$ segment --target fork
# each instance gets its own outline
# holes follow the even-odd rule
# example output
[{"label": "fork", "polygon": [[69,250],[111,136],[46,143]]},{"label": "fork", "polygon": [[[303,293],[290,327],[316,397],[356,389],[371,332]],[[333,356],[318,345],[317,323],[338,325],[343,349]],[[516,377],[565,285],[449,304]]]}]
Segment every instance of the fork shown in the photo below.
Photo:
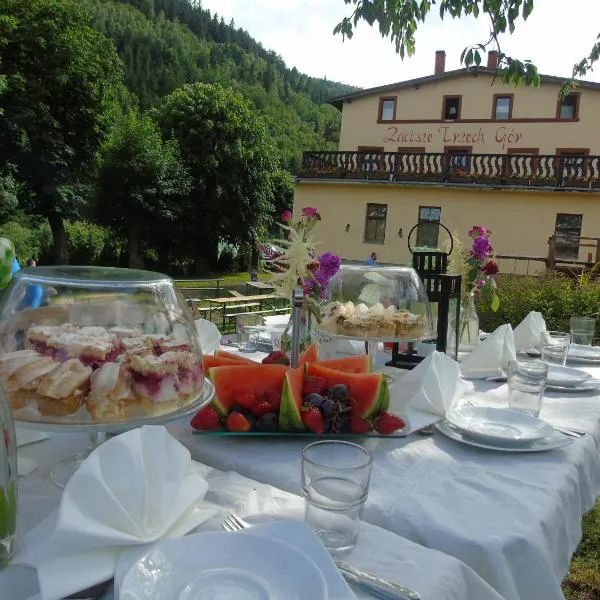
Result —
[{"label": "fork", "polygon": [[[342,562],[335,560],[336,567],[347,582],[369,593],[378,598],[385,600],[421,600],[420,594],[414,590],[394,583],[353,567]],[[233,513],[230,513],[223,521],[221,525],[222,529],[229,532],[236,532],[251,527],[251,525]]]},{"label": "fork", "polygon": [[[571,437],[578,438],[585,436],[586,432],[581,431],[570,428],[564,428],[556,426],[551,424],[554,430],[564,434]],[[463,404],[463,406],[474,407],[473,403],[467,400]]]}]

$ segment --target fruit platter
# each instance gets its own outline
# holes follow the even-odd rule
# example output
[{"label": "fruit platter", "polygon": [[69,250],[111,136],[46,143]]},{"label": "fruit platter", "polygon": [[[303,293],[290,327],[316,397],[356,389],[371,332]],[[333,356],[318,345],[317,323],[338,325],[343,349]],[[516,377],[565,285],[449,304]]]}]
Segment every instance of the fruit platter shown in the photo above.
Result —
[{"label": "fruit platter", "polygon": [[203,356],[203,363],[207,378],[215,388],[213,400],[192,418],[191,425],[196,434],[248,436],[324,436],[339,435],[344,437],[401,435],[405,426],[403,418],[389,412],[390,397],[387,379],[383,373],[371,371],[371,359],[364,355],[318,360],[316,345],[312,344],[300,355],[297,368],[290,368],[287,355],[281,352],[272,352],[261,363],[224,351],[219,351],[213,356]]}]

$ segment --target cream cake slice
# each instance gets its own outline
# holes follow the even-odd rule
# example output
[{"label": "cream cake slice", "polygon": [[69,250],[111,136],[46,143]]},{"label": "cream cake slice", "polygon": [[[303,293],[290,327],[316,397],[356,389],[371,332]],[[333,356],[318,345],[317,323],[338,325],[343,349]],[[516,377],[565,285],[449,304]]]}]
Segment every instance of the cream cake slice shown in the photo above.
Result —
[{"label": "cream cake slice", "polygon": [[126,419],[126,412],[128,404],[132,402],[132,391],[131,386],[132,378],[125,364],[110,362],[104,364],[92,373],[90,380],[90,391],[85,401],[86,406],[94,421],[121,421]]},{"label": "cream cake slice", "polygon": [[202,389],[204,381],[204,373],[201,356],[195,353],[184,351],[186,352],[168,352],[159,357],[167,363],[175,363],[178,367],[178,389],[180,396],[180,400],[186,401],[187,399],[200,393]]},{"label": "cream cake slice", "polygon": [[69,359],[52,372],[43,377],[37,388],[38,402],[38,409],[42,415],[63,416],[76,412],[80,407],[89,389],[92,367],[84,365],[79,359]]},{"label": "cream cake slice", "polygon": [[47,342],[47,346],[52,352],[55,359],[61,362],[73,358],[79,358],[83,364],[96,368],[100,366],[105,362],[113,362],[120,352],[120,349],[115,336],[107,337],[88,335],[82,335],[81,330],[77,332],[69,332],[61,333],[50,338]]},{"label": "cream cake slice", "polygon": [[35,407],[37,398],[36,390],[43,378],[53,372],[59,367],[59,363],[50,358],[38,355],[38,359],[34,362],[29,363],[22,365],[12,372],[10,376],[6,378],[5,383],[9,401],[13,409],[17,410],[29,407]]},{"label": "cream cake slice", "polygon": [[178,376],[179,366],[177,361],[165,360],[163,356],[148,355],[144,356],[134,355],[127,360],[132,379],[132,388],[139,399],[142,408],[148,412],[158,414],[174,410],[179,400],[179,381]]}]

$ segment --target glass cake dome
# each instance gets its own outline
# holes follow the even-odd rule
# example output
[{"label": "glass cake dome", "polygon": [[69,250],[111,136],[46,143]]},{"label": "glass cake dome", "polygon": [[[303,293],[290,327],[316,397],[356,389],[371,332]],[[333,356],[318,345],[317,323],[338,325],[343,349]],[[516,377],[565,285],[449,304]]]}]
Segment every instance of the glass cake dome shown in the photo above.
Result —
[{"label": "glass cake dome", "polygon": [[164,275],[147,271],[115,268],[58,266],[29,268],[18,271],[2,294],[0,305],[0,379],[7,393],[15,419],[26,422],[63,425],[73,427],[104,424],[161,422],[190,412],[207,402],[201,350],[196,328],[191,312],[171,279]]},{"label": "glass cake dome", "polygon": [[416,341],[434,336],[430,306],[424,286],[417,272],[412,268],[401,266],[376,266],[344,264],[332,279],[329,286],[329,298],[322,310],[322,321],[318,328],[322,332],[344,337],[385,341],[402,340]]}]

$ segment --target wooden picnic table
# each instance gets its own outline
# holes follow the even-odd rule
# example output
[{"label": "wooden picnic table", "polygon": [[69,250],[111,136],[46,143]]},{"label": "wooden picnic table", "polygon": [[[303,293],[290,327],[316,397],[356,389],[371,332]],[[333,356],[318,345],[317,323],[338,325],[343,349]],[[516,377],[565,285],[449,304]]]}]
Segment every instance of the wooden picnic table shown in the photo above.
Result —
[{"label": "wooden picnic table", "polygon": [[255,290],[261,290],[271,292],[274,290],[274,286],[270,283],[258,281],[251,281],[246,283],[246,292],[247,294]]},{"label": "wooden picnic table", "polygon": [[[224,278],[216,278],[212,279],[193,280],[212,285],[195,286],[193,287],[177,286],[186,299],[189,299],[188,294],[190,291],[195,293],[208,290],[214,291],[215,298],[222,289],[221,284],[224,280]],[[182,284],[191,280],[174,280],[176,284]]]},{"label": "wooden picnic table", "polygon": [[263,302],[271,304],[273,310],[278,301],[283,301],[287,300],[276,294],[264,294],[262,295],[254,295],[232,296],[217,298],[207,299],[211,309],[209,312],[209,320],[212,320],[212,314],[213,310],[222,312],[222,329],[225,330],[227,318],[231,318],[233,315],[227,312],[227,307],[230,306],[238,309],[258,307],[258,311],[263,312]]}]

